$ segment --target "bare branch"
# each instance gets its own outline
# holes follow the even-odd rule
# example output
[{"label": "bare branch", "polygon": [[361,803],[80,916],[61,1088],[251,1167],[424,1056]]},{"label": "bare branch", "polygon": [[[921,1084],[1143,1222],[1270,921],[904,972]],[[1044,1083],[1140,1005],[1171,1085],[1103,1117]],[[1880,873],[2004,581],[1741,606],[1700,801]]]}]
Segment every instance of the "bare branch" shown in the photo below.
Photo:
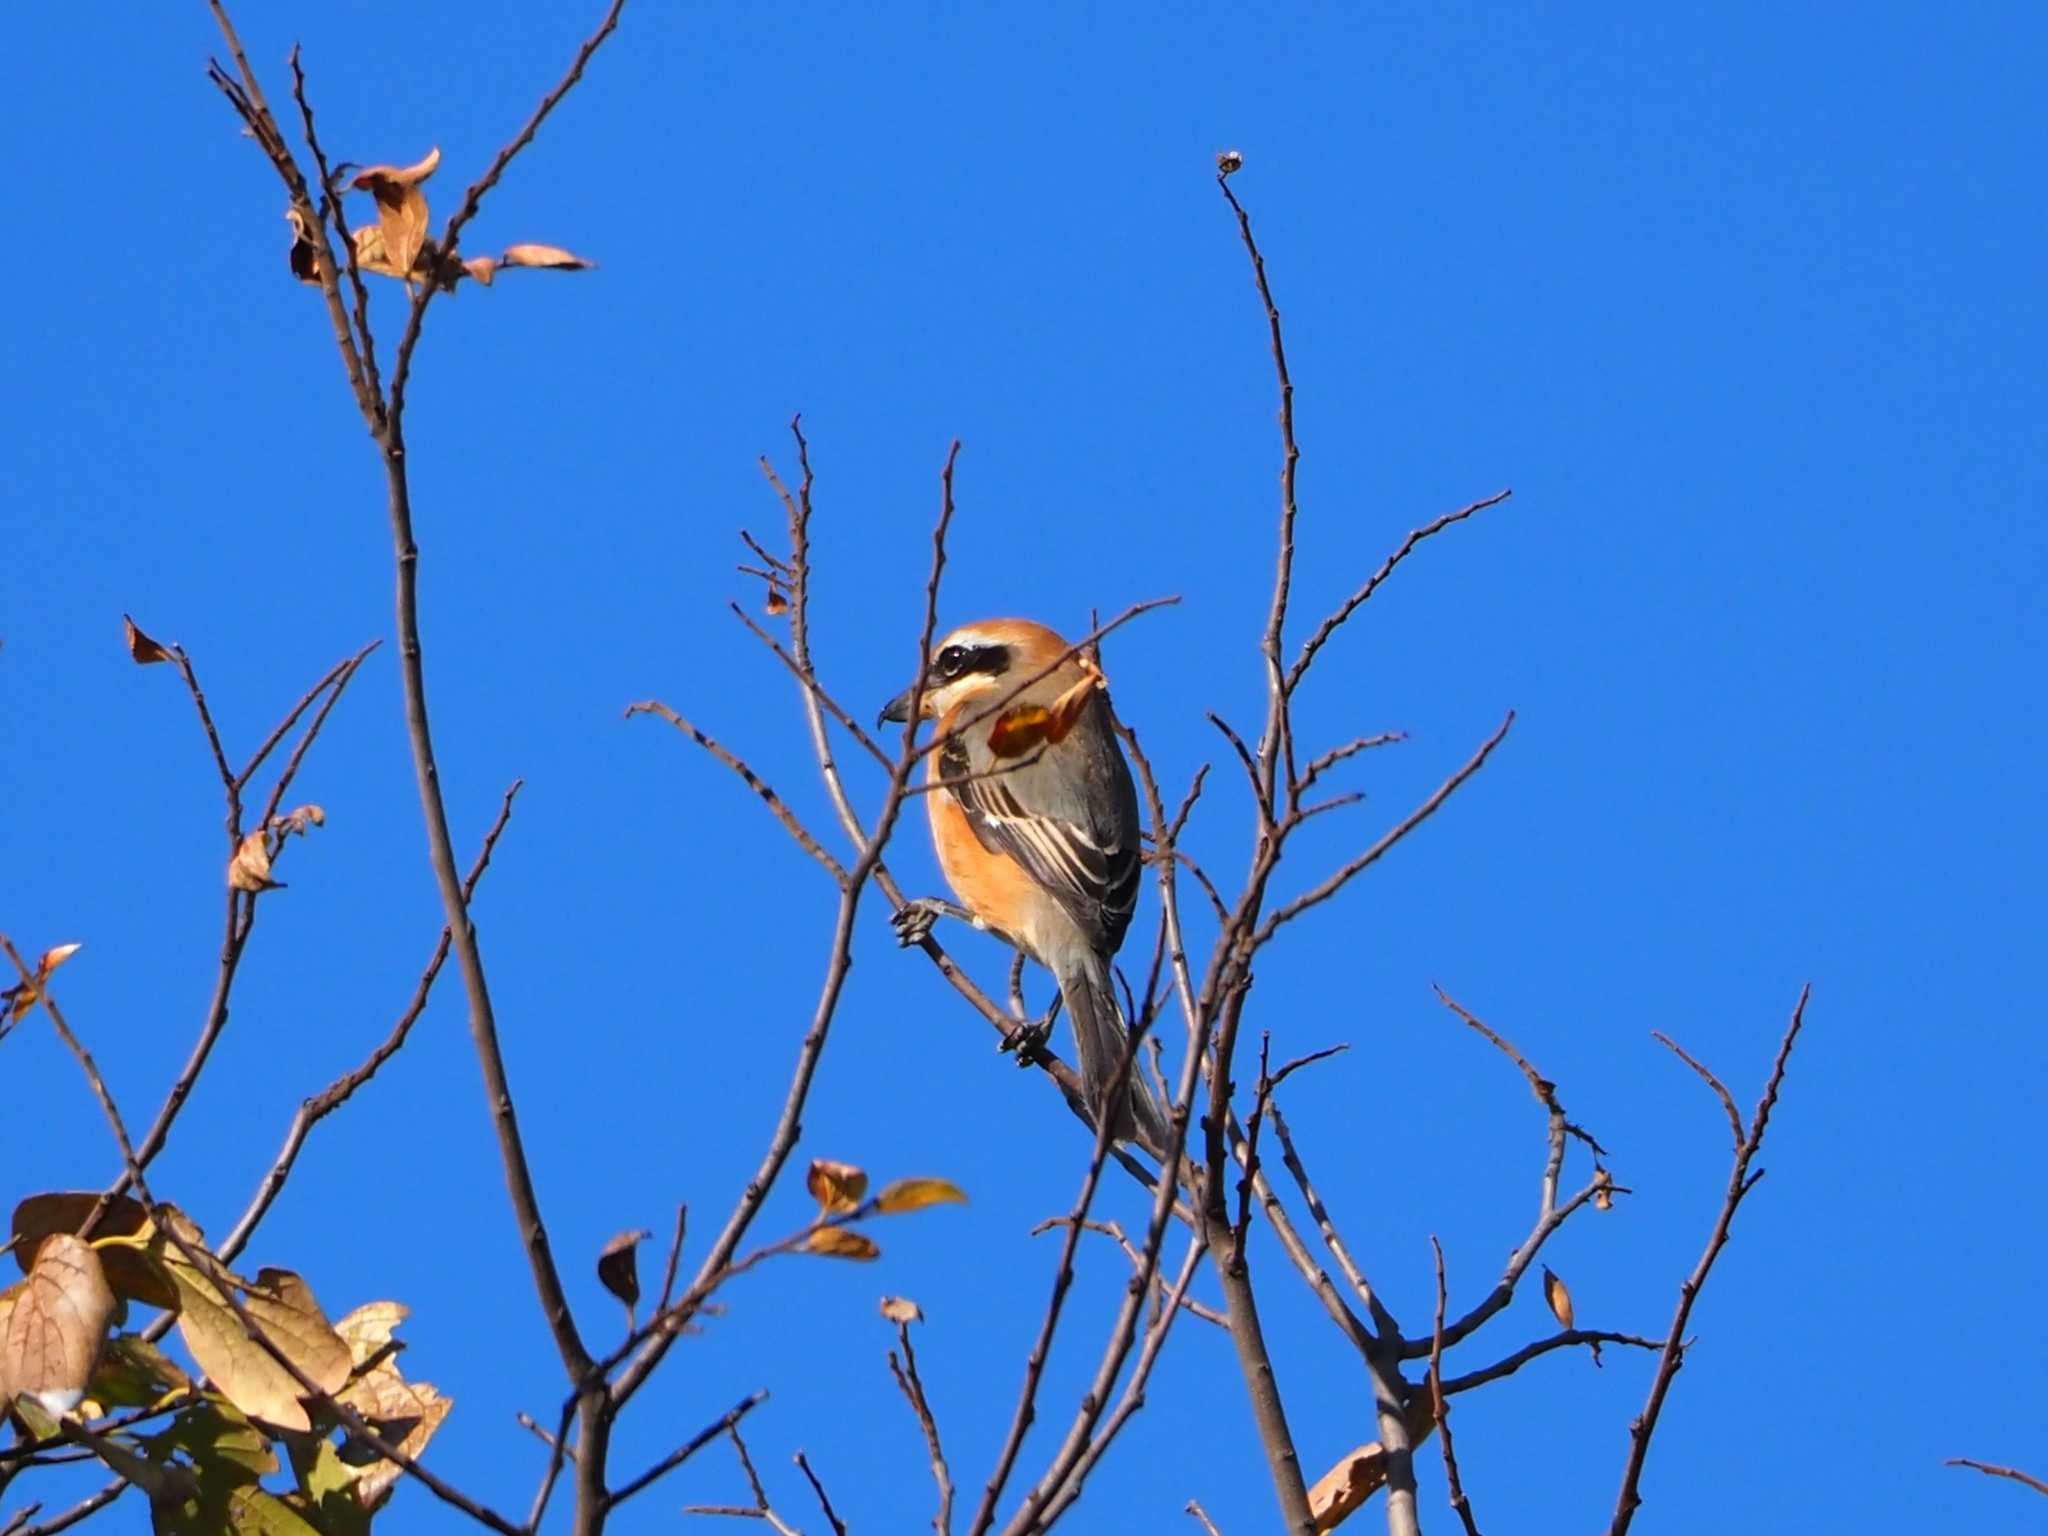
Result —
[{"label": "bare branch", "polygon": [[1739,1155],[1744,1139],[1744,1130],[1741,1116],[1729,1091],[1718,1077],[1669,1037],[1660,1031],[1651,1030],[1652,1037],[1669,1049],[1696,1073],[1714,1092],[1721,1103],[1730,1126],[1733,1146]]},{"label": "bare branch", "polygon": [[1393,731],[1358,738],[1331,749],[1312,759],[1303,771],[1296,789],[1297,797],[1305,795],[1323,774],[1342,762],[1359,753],[1382,746],[1404,741],[1408,738],[1405,732]]},{"label": "bare branch", "polygon": [[[445,926],[406,1006],[386,1037],[359,1066],[332,1082],[326,1089],[301,1103],[279,1153],[235,1227],[217,1249],[217,1257],[230,1264],[244,1247],[282,1190],[313,1127],[348,1101],[406,1043],[413,1025],[422,1014],[450,948],[451,935]],[[516,781],[506,790],[497,818],[487,832],[481,848],[463,883],[465,904],[472,896],[489,863],[498,839],[509,821],[514,799],[524,781]]]},{"label": "bare branch", "polygon": [[1532,1342],[1485,1367],[1446,1379],[1443,1383],[1443,1392],[1447,1397],[1471,1390],[1513,1374],[1532,1361],[1557,1350],[1582,1346],[1592,1349],[1604,1344],[1661,1352],[1667,1341],[1621,1332],[1573,1328]]},{"label": "bare branch", "polygon": [[2048,1495],[2048,1483],[2015,1468],[1991,1464],[1968,1458],[1948,1458],[1943,1465],[1971,1468],[1990,1476],[2014,1480],[2039,1493]]},{"label": "bare branch", "polygon": [[726,1413],[647,1470],[610,1493],[606,1502],[607,1508],[616,1507],[684,1463],[711,1441],[733,1431],[741,1420],[769,1396],[765,1389],[750,1394]]},{"label": "bare branch", "polygon": [[1197,1500],[1191,1498],[1185,1508],[1187,1513],[1198,1521],[1208,1536],[1220,1536],[1218,1529],[1201,1505]]},{"label": "bare branch", "polygon": [[[452,258],[457,250],[462,229],[475,216],[485,195],[496,185],[514,158],[530,144],[544,121],[581,78],[592,56],[617,27],[625,0],[612,0],[599,26],[581,46],[566,73],[542,99],[520,131],[497,154],[482,176],[468,188],[460,205],[449,219],[438,244],[442,254]],[[401,433],[406,388],[428,306],[440,285],[429,280],[418,285],[395,356],[389,398],[389,431],[394,439]]]},{"label": "bare branch", "polygon": [[1438,532],[1509,499],[1513,491],[1504,489],[1413,530],[1373,575],[1324,620],[1304,644],[1300,653],[1288,672],[1285,687],[1290,694],[1298,688],[1320,650],[1340,626],[1367,601],[1398,565],[1422,542]]},{"label": "bare branch", "polygon": [[1467,780],[1476,774],[1509,731],[1516,717],[1511,710],[1495,733],[1485,741],[1472,757],[1446,780],[1406,818],[1363,853],[1316,886],[1274,911],[1257,932],[1256,944],[1263,946],[1281,925],[1338,893],[1351,879],[1369,867],[1429,817]]},{"label": "bare branch", "polygon": [[919,1424],[931,1461],[938,1499],[937,1513],[931,1523],[937,1536],[950,1536],[954,1489],[935,1418],[929,1404],[919,1372],[907,1320],[899,1320],[897,1324],[901,1357],[893,1350],[887,1356],[893,1377],[909,1404]]},{"label": "bare branch", "polygon": [[794,1460],[809,1482],[825,1516],[836,1536],[846,1536],[847,1528],[834,1509],[821,1481],[812,1468],[804,1452],[800,1450],[794,1454]]},{"label": "bare branch", "polygon": [[657,699],[630,704],[625,711],[627,719],[639,714],[653,714],[665,720],[734,772],[764,803],[802,849],[823,866],[839,886],[845,886],[846,872],[773,789],[763,781],[745,761]]},{"label": "bare branch", "polygon": [[[1722,1205],[1702,1255],[1683,1283],[1645,1407],[1630,1426],[1630,1448],[1608,1536],[1625,1536],[1642,1501],[1639,1491],[1640,1478],[1664,1403],[1684,1357],[1690,1313],[1729,1235],[1737,1209],[1763,1173],[1750,1174],[1750,1165],[1762,1145],[1794,1045],[1802,1028],[1810,987],[1803,988],[1783,1037],[1764,1090],[1753,1113],[1747,1132],[1736,1145]],[[1700,1069],[1712,1084],[1717,1081]]]},{"label": "bare branch", "polygon": [[1468,1497],[1464,1492],[1457,1462],[1441,1374],[1444,1324],[1447,1296],[1445,1265],[1441,1244],[1433,1233],[1431,1241],[1435,1261],[1436,1295],[1434,1326],[1430,1356],[1429,1383],[1447,1481],[1450,1502],[1468,1536],[1480,1536]]},{"label": "bare branch", "polygon": [[[969,1536],[982,1536],[993,1524],[997,1502],[1015,1464],[1025,1436],[1035,1418],[1037,1391],[1073,1276],[1074,1255],[1113,1140],[1111,1116],[1102,1113],[1096,1133],[1095,1143],[1075,1205],[1070,1212],[1048,1303],[1026,1363],[1024,1379],[997,1459],[969,1528]],[[1133,1051],[1127,1048],[1125,1068]]]}]

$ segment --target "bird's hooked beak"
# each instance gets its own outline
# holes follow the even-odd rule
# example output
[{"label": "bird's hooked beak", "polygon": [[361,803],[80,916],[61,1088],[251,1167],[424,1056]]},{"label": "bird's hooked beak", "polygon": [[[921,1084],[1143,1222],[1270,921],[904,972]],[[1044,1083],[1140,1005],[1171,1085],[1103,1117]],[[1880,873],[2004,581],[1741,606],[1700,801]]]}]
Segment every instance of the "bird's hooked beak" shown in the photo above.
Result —
[{"label": "bird's hooked beak", "polygon": [[883,706],[877,720],[877,727],[891,723],[910,723],[913,698],[916,689],[914,685],[906,689]]}]

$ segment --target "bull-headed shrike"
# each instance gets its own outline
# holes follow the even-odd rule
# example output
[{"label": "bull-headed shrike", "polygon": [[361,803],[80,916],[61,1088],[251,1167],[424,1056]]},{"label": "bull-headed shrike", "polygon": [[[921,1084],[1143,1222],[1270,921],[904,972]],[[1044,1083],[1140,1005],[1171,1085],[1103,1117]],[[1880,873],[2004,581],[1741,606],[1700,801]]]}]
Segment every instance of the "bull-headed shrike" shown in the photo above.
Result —
[{"label": "bull-headed shrike", "polygon": [[[941,639],[928,660],[918,712],[935,720],[943,745],[927,762],[929,820],[941,871],[970,918],[1037,961],[1054,975],[1073,1028],[1085,1093],[1099,1124],[1106,1113],[1111,1133],[1162,1154],[1166,1143],[1166,1121],[1136,1066],[1123,1075],[1131,1039],[1114,995],[1110,967],[1134,913],[1141,879],[1140,820],[1133,778],[1117,741],[1099,674],[1055,632],[1030,620],[1002,619],[962,626]],[[884,707],[880,721],[911,724],[912,688]]]}]

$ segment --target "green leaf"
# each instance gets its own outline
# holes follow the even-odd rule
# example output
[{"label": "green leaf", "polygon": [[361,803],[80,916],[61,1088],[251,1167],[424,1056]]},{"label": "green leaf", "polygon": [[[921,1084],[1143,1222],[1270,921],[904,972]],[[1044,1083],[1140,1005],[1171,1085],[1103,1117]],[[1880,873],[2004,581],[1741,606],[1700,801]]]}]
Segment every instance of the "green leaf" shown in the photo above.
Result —
[{"label": "green leaf", "polygon": [[173,1449],[185,1452],[204,1472],[217,1469],[231,1481],[246,1482],[279,1469],[279,1462],[268,1438],[230,1403],[209,1394],[180,1412],[166,1429],[145,1438],[153,1453],[166,1454]]},{"label": "green leaf", "polygon": [[370,1517],[357,1495],[356,1485],[363,1471],[345,1462],[331,1439],[293,1436],[288,1446],[298,1485],[310,1508],[310,1515],[328,1536],[369,1536]]}]

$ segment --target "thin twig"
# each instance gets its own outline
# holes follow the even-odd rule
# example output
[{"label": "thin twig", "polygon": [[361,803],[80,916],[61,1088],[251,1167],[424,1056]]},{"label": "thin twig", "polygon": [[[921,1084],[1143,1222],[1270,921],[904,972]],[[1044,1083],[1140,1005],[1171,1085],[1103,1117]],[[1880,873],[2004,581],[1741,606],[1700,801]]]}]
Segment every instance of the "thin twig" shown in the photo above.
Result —
[{"label": "thin twig", "polygon": [[1511,710],[1498,728],[1471,757],[1410,814],[1364,852],[1317,885],[1275,910],[1258,931],[1257,942],[1262,946],[1279,927],[1310,908],[1336,895],[1350,880],[1377,861],[1444,804],[1456,790],[1478,771],[1506,736],[1516,717]]},{"label": "thin twig", "polygon": [[1220,1536],[1218,1528],[1198,1500],[1190,1499],[1185,1508],[1186,1512],[1198,1521],[1208,1536]]},{"label": "thin twig", "polygon": [[1971,1468],[1990,1476],[2014,1480],[2039,1493],[2048,1495],[2048,1483],[2016,1468],[1987,1463],[1969,1458],[1948,1458],[1943,1465]]},{"label": "thin twig", "polygon": [[801,848],[824,867],[837,885],[844,886],[847,875],[842,865],[803,824],[787,804],[745,761],[702,731],[667,705],[657,700],[648,700],[629,705],[624,712],[627,719],[639,714],[652,714],[665,720],[736,774],[762,801]]},{"label": "thin twig", "polygon": [[[244,1247],[282,1190],[313,1127],[348,1101],[406,1042],[413,1026],[424,1011],[450,947],[451,936],[445,925],[411,998],[386,1037],[363,1062],[328,1085],[322,1092],[303,1101],[293,1120],[280,1151],[236,1225],[216,1251],[223,1263],[231,1263]],[[464,881],[464,903],[470,901],[489,863],[498,838],[508,823],[514,800],[524,781],[515,781],[505,792],[497,818],[487,832],[481,848]]]},{"label": "thin twig", "polygon": [[1811,986],[1803,988],[1783,1036],[1767,1082],[1744,1135],[1736,1146],[1722,1205],[1702,1255],[1680,1287],[1679,1298],[1644,1409],[1630,1426],[1630,1447],[1608,1536],[1625,1536],[1642,1501],[1639,1486],[1649,1447],[1673,1381],[1683,1362],[1690,1314],[1727,1239],[1737,1210],[1764,1171],[1750,1172],[1750,1165],[1761,1148],[1793,1048],[1800,1032]]},{"label": "thin twig", "polygon": [[1480,1536],[1468,1497],[1464,1492],[1456,1458],[1442,1378],[1443,1333],[1447,1298],[1445,1264],[1441,1244],[1433,1233],[1431,1239],[1435,1262],[1436,1298],[1428,1380],[1432,1396],[1432,1403],[1447,1480],[1449,1499],[1468,1536]]},{"label": "thin twig", "polygon": [[1513,491],[1503,489],[1413,530],[1372,576],[1323,621],[1305,643],[1287,674],[1286,688],[1290,694],[1299,687],[1321,648],[1341,625],[1362,605],[1420,543],[1449,527],[1509,499]]},{"label": "thin twig", "polygon": [[710,1424],[656,1464],[610,1493],[606,1502],[608,1509],[625,1501],[681,1465],[712,1440],[734,1431],[739,1422],[769,1395],[765,1390],[759,1390],[744,1398],[719,1419]]},{"label": "thin twig", "polygon": [[920,1376],[907,1320],[899,1320],[897,1324],[901,1356],[892,1350],[887,1357],[893,1377],[909,1404],[919,1424],[931,1462],[938,1500],[937,1511],[931,1523],[937,1536],[950,1536],[954,1489],[948,1464],[941,1445],[940,1434]]},{"label": "thin twig", "polygon": [[810,1484],[828,1522],[837,1536],[846,1536],[847,1527],[837,1514],[820,1480],[812,1468],[804,1452],[800,1450],[794,1454],[794,1461],[803,1472]]}]

